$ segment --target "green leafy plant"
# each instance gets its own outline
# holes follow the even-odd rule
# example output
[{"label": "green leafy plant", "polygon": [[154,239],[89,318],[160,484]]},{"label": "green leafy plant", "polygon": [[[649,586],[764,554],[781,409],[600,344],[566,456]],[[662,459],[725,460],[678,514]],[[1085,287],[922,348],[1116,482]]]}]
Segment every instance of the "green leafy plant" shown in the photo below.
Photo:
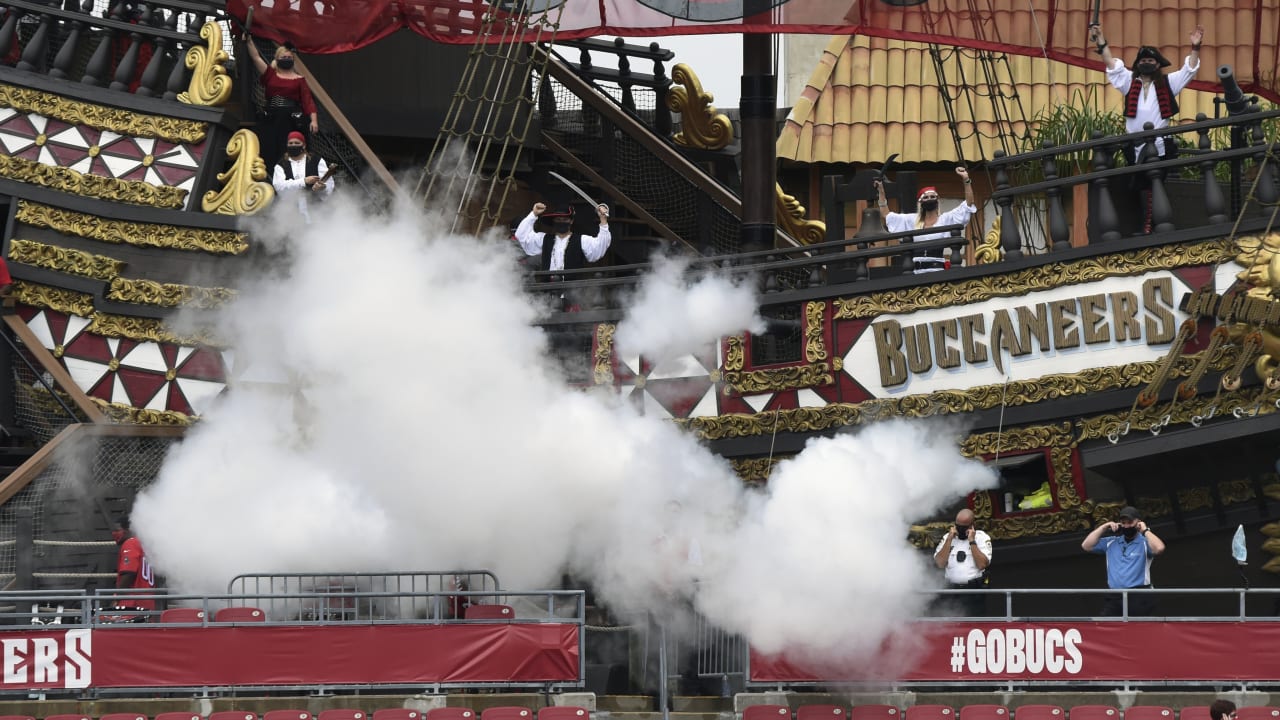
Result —
[{"label": "green leafy plant", "polygon": [[[1058,146],[1089,141],[1097,132],[1110,137],[1124,133],[1124,118],[1114,111],[1102,110],[1098,94],[1100,85],[1083,90],[1077,89],[1073,94],[1070,102],[1054,104],[1038,112],[1031,122],[1032,130],[1024,140],[1023,152],[1042,149],[1047,140]],[[1063,155],[1057,158],[1057,172],[1059,177],[1089,172],[1092,166],[1093,152],[1079,152]],[[1041,164],[1037,161],[1024,169],[1026,176],[1020,179],[1026,182],[1036,182],[1045,178]]]}]

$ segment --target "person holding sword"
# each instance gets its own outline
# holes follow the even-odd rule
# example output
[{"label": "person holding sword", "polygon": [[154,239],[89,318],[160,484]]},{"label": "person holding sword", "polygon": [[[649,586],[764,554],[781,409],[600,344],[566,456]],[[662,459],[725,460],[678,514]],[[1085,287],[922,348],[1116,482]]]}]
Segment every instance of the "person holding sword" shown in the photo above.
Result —
[{"label": "person holding sword", "polygon": [[[608,224],[609,208],[604,204],[597,205],[596,210],[600,227],[595,236],[573,233],[573,208],[568,203],[548,210],[547,204],[538,202],[516,228],[514,235],[522,250],[529,256],[541,255],[539,269],[543,271],[572,270],[582,268],[601,259],[610,247],[611,235]],[[540,217],[552,220],[552,242],[546,242],[548,233],[535,231],[534,226]]]}]

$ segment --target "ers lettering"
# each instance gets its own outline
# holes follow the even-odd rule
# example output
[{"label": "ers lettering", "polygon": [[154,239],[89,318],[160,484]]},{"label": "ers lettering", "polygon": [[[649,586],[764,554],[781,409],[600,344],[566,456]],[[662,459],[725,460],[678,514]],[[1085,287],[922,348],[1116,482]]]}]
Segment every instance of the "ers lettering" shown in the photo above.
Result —
[{"label": "ers lettering", "polygon": [[51,636],[37,637],[16,634],[0,637],[0,661],[2,668],[4,685],[75,688],[89,687],[91,680],[91,637],[89,629],[77,629]]}]

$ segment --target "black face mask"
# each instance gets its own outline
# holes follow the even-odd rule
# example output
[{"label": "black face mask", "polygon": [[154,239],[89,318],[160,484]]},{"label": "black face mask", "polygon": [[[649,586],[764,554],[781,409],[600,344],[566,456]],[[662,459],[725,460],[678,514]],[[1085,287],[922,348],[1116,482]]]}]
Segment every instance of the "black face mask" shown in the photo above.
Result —
[{"label": "black face mask", "polygon": [[281,58],[276,60],[277,69],[289,70],[294,67],[295,61],[293,58]]},{"label": "black face mask", "polygon": [[1155,75],[1158,73],[1159,69],[1158,63],[1150,62],[1143,62],[1138,64],[1137,69],[1139,74],[1150,77]]},{"label": "black face mask", "polygon": [[305,148],[301,146],[287,146],[286,150],[288,154],[293,157],[297,157],[301,155],[305,152]]},{"label": "black face mask", "polygon": [[967,538],[970,527],[962,525],[957,524],[955,527],[957,533],[957,537],[963,538]]},{"label": "black face mask", "polygon": [[923,210],[927,212],[935,211],[938,209],[939,201],[935,199],[936,200],[924,200],[920,202],[920,205]]},{"label": "black face mask", "polygon": [[1138,528],[1134,526],[1120,528],[1124,537],[1128,540],[1132,540],[1136,536],[1138,532]]},{"label": "black face mask", "polygon": [[556,222],[552,224],[554,229],[557,234],[566,234],[570,232],[571,228],[571,223],[567,222]]}]

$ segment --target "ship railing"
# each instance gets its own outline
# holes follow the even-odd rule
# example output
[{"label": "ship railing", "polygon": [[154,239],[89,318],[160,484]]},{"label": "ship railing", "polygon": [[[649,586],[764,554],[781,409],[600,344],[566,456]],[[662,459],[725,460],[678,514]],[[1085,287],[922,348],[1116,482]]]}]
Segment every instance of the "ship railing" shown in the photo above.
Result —
[{"label": "ship railing", "polygon": [[157,0],[149,2],[109,3],[92,0],[66,0],[52,3],[35,0],[5,0],[0,3],[0,63],[57,80],[78,83],[136,95],[172,100],[189,88],[190,72],[185,63],[185,50],[204,43],[198,32],[208,20],[226,21],[217,3],[194,0]]},{"label": "ship railing", "polygon": [[[1056,253],[1087,244],[1112,243],[1133,235],[1164,235],[1174,231],[1233,223],[1241,215],[1269,215],[1280,196],[1280,145],[1271,139],[1280,109],[1263,111],[1253,104],[1250,111],[1210,120],[1201,112],[1193,123],[1112,136],[1097,134],[1090,141],[1061,145],[1046,142],[1041,149],[1010,156],[999,150],[987,167],[993,172],[995,192],[990,197],[999,220],[999,246],[1005,262],[1041,253]],[[1159,160],[1153,140],[1180,143],[1177,157]],[[1132,187],[1140,180],[1150,188],[1149,220]],[[1082,224],[1080,212],[1068,212],[1069,199],[1073,200],[1079,187],[1088,211]],[[1142,149],[1138,164],[1121,163],[1121,152],[1140,145]],[[1230,147],[1214,149],[1215,137],[1229,136]],[[1086,164],[1080,158],[1088,158],[1088,172],[1071,173],[1071,169]],[[1181,143],[1180,137],[1194,137],[1194,143]]]},{"label": "ship railing", "polygon": [[[661,48],[655,41],[644,46],[628,44],[622,37],[611,40],[586,38],[575,40],[558,40],[554,46],[559,50],[577,50],[578,59],[576,64],[561,54],[563,61],[597,88],[609,96],[625,110],[646,123],[660,136],[667,137],[672,133],[672,116],[665,100],[672,83],[665,66],[675,58],[674,52]],[[555,127],[558,111],[556,94],[545,87],[539,94],[539,115],[544,127]],[[651,74],[632,70],[632,59],[644,63],[651,63]],[[602,66],[592,58],[597,55],[608,55],[608,63]],[[542,77],[544,83],[550,83],[549,77]]]},{"label": "ship railing", "polygon": [[[283,625],[374,624],[428,624],[494,622],[490,619],[467,619],[462,609],[469,605],[501,605],[511,608],[509,622],[585,624],[585,596],[582,591],[564,590],[524,591],[383,592],[336,586],[305,592],[250,594],[180,594],[163,591],[143,592],[132,589],[106,589],[57,593],[48,591],[0,591],[0,626],[131,627],[163,622],[167,625],[224,625],[248,622]],[[219,611],[230,608],[261,610],[261,615],[248,618],[243,613],[219,616]],[[166,611],[181,608],[201,611],[200,616],[185,613],[176,622]]]}]

